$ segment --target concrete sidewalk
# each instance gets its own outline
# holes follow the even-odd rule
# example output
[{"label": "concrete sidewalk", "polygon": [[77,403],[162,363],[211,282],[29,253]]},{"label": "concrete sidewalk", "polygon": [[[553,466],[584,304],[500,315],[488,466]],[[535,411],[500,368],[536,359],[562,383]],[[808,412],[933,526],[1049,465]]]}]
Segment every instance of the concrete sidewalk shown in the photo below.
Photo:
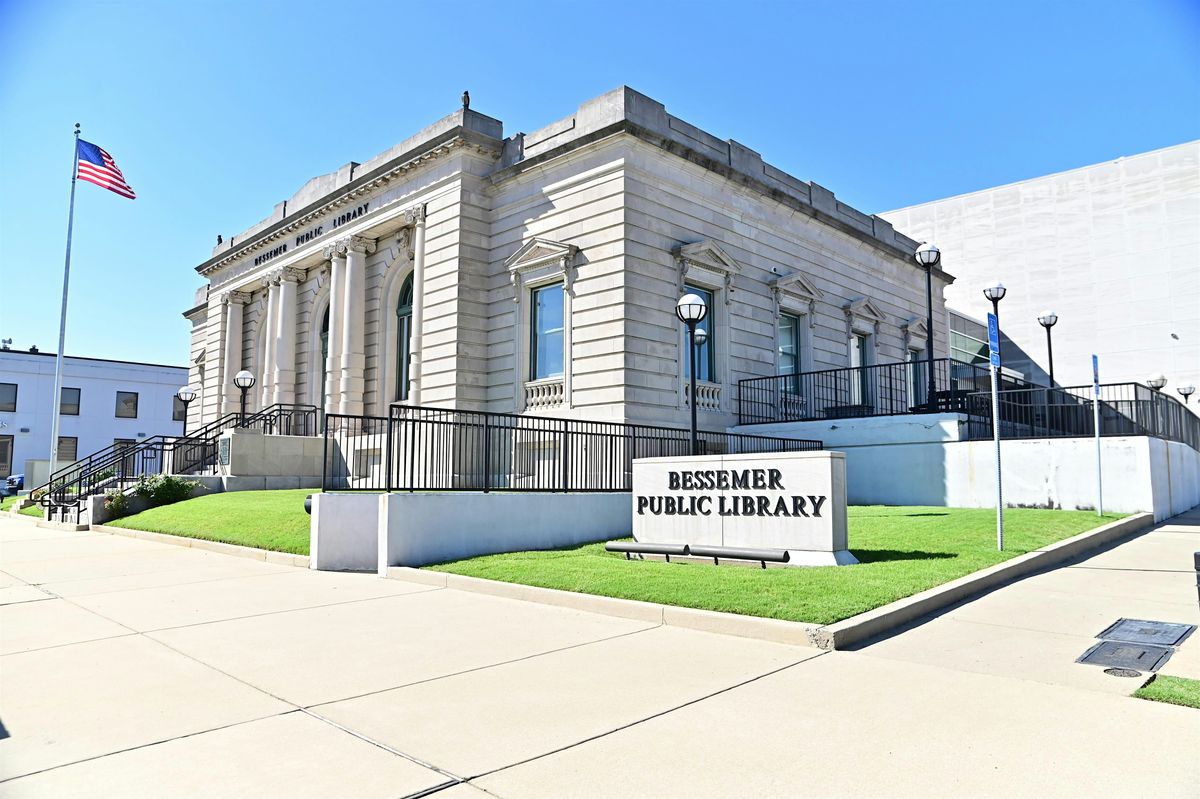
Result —
[{"label": "concrete sidewalk", "polygon": [[[939,796],[1081,796],[1089,793],[1193,796],[1200,777],[1200,712],[1127,698],[1137,684],[1073,662],[1099,630],[1120,615],[1195,622],[1196,596],[1190,576],[1169,568],[1198,535],[1197,518],[1188,516],[1078,565],[1016,583],[861,652],[823,652],[353,574],[321,573],[107,534],[54,532],[17,520],[0,520],[0,717],[8,737],[0,740],[0,795],[23,796],[281,796],[400,797],[445,786],[436,797]],[[1194,673],[1197,636],[1167,666]],[[979,653],[1008,651],[1009,660],[988,661]]]}]

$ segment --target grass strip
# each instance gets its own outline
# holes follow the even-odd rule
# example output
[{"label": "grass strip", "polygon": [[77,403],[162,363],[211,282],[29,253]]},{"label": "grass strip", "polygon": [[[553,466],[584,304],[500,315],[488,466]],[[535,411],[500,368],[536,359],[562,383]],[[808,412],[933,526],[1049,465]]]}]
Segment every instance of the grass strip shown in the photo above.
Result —
[{"label": "grass strip", "polygon": [[485,556],[428,567],[435,570],[507,582],[672,605],[826,625],[881,606],[1121,518],[1119,513],[1099,517],[1093,512],[1032,509],[1006,509],[1006,551],[996,551],[994,510],[934,507],[858,506],[849,508],[849,548],[861,562],[854,566],[766,569],[628,560],[595,544],[550,551],[532,551]]},{"label": "grass strip", "polygon": [[317,489],[274,490],[230,492],[205,495],[181,502],[153,508],[105,523],[110,526],[175,535],[303,555],[309,555],[310,517],[303,508],[304,496],[317,493]]},{"label": "grass strip", "polygon": [[1200,680],[1168,675],[1157,675],[1151,682],[1136,691],[1133,696],[1143,699],[1200,709]]}]

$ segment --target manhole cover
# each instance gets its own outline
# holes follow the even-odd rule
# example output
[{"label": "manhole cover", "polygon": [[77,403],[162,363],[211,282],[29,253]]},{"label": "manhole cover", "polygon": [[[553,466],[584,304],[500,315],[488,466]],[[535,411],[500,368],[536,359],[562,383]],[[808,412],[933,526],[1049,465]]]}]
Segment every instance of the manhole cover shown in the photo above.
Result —
[{"label": "manhole cover", "polygon": [[1106,640],[1165,646],[1178,646],[1196,629],[1195,625],[1122,618],[1095,637]]},{"label": "manhole cover", "polygon": [[1170,648],[1144,644],[1138,644],[1116,641],[1102,641],[1085,652],[1076,662],[1091,665],[1154,672],[1169,659],[1174,650]]},{"label": "manhole cover", "polygon": [[1118,668],[1108,668],[1103,671],[1108,675],[1120,677],[1131,678],[1142,676],[1140,672],[1132,669]]}]

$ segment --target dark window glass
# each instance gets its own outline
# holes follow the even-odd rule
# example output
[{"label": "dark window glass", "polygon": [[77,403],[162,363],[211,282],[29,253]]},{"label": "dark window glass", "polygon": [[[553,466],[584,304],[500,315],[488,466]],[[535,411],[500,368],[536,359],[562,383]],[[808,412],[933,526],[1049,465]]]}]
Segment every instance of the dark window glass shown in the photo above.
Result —
[{"label": "dark window glass", "polygon": [[180,400],[178,396],[173,397],[172,421],[186,421],[187,409],[187,405]]},{"label": "dark window glass", "polygon": [[396,383],[394,397],[396,401],[406,400],[409,394],[410,372],[410,358],[413,288],[411,274],[402,285],[397,307],[396,375]]},{"label": "dark window glass", "polygon": [[81,390],[77,388],[62,387],[61,391],[60,402],[60,415],[79,415],[80,411]]},{"label": "dark window glass", "polygon": [[13,383],[0,383],[0,411],[15,412],[17,400],[17,384]]},{"label": "dark window glass", "polygon": [[78,441],[77,437],[61,436],[58,439],[58,445],[57,458],[59,462],[67,462],[72,463],[77,460],[77,449]]},{"label": "dark window glass", "polygon": [[0,478],[7,478],[12,472],[12,466],[13,446],[14,436],[10,435],[0,435]]},{"label": "dark window glass", "polygon": [[564,299],[562,283],[536,289],[532,292],[531,347],[531,379],[536,380],[563,376],[564,340]]},{"label": "dark window glass", "polygon": [[796,316],[788,314],[781,314],[778,321],[778,337],[779,341],[778,362],[778,374],[783,375],[798,374],[801,370],[800,347],[800,321]]},{"label": "dark window glass", "polygon": [[135,392],[130,392],[116,391],[116,403],[115,416],[118,418],[137,418],[138,414],[138,394]]},{"label": "dark window glass", "polygon": [[[696,325],[697,330],[703,329],[708,337],[705,343],[697,349],[696,355],[697,371],[697,380],[701,381],[714,382],[715,364],[715,352],[713,332],[713,317],[715,312],[713,292],[691,285],[685,287],[685,293],[691,293],[700,296],[705,302],[707,312],[703,320]],[[690,355],[686,351],[688,345],[686,325],[684,335],[685,340],[685,354],[683,366],[683,373],[685,378],[690,378]]]}]

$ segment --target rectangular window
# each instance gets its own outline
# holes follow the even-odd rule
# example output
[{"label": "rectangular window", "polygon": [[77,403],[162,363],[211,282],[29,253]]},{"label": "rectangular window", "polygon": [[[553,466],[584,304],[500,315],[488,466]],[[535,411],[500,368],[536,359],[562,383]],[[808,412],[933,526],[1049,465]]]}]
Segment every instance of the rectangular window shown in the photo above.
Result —
[{"label": "rectangular window", "polygon": [[855,333],[851,338],[850,359],[850,368],[858,370],[850,374],[851,404],[856,405],[866,404],[870,395],[870,388],[871,370],[866,368],[868,359],[869,335]]},{"label": "rectangular window", "polygon": [[180,400],[178,396],[174,396],[173,400],[172,421],[186,421],[187,409],[187,405]]},{"label": "rectangular window", "polygon": [[135,392],[130,392],[116,391],[116,405],[115,416],[118,418],[137,418],[138,412],[138,394]]},{"label": "rectangular window", "polygon": [[[715,312],[713,292],[699,287],[687,285],[684,292],[699,295],[704,301],[707,311],[703,320],[695,326],[697,330],[704,330],[707,337],[705,343],[696,349],[697,381],[714,382],[715,366],[715,352],[713,332],[713,317]],[[690,353],[687,353],[687,333],[685,328],[684,336],[685,338],[683,372],[685,378],[690,378],[691,373],[690,362]]]},{"label": "rectangular window", "polygon": [[778,321],[778,375],[794,375],[802,371],[800,341],[800,320],[795,316],[788,314],[781,314]]},{"label": "rectangular window", "polygon": [[14,436],[10,435],[0,435],[0,478],[5,478],[12,474],[12,465]]},{"label": "rectangular window", "polygon": [[80,411],[81,390],[77,388],[62,387],[60,397],[60,415],[79,415]]},{"label": "rectangular window", "polygon": [[532,380],[562,377],[564,373],[564,296],[562,283],[534,289],[532,293],[531,345],[530,349],[531,363],[530,375]]},{"label": "rectangular window", "polygon": [[13,383],[0,383],[0,412],[15,412],[17,400],[17,384]]},{"label": "rectangular window", "polygon": [[926,404],[928,391],[927,378],[927,363],[921,351],[910,348],[908,352],[909,401],[910,407],[918,407]]},{"label": "rectangular window", "polygon": [[58,439],[58,445],[57,458],[59,462],[74,463],[77,459],[77,449],[78,441],[77,437],[61,436]]}]

